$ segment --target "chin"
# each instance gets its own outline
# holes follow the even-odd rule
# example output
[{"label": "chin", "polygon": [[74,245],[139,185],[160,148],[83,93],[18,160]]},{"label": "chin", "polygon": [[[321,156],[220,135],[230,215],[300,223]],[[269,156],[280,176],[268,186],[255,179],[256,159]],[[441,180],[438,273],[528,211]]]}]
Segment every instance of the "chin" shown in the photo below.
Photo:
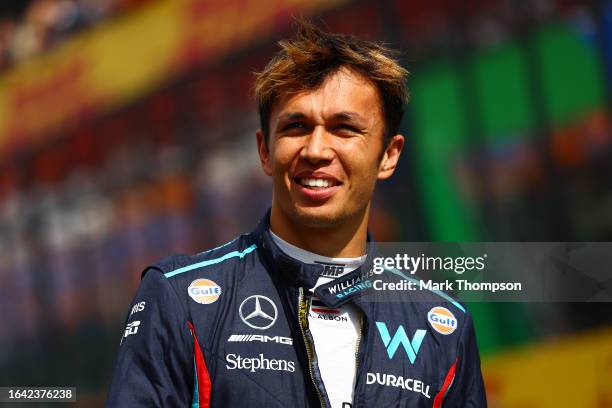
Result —
[{"label": "chin", "polygon": [[309,227],[321,228],[332,227],[340,224],[349,217],[349,216],[340,209],[330,208],[324,208],[327,206],[311,207],[304,207],[298,206],[294,208],[293,217],[296,222]]}]

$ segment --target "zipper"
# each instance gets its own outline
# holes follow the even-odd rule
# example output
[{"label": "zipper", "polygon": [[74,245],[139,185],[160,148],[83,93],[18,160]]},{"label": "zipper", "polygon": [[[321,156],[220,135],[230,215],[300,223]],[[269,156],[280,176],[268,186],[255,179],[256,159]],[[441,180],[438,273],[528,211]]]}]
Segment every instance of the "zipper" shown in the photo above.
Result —
[{"label": "zipper", "polygon": [[358,333],[358,336],[356,344],[355,353],[355,359],[356,363],[355,370],[355,384],[357,384],[357,377],[359,366],[360,349],[361,341],[363,334],[363,315],[364,314],[360,313],[360,329]]},{"label": "zipper", "polygon": [[356,406],[356,401],[357,391],[359,378],[359,374],[360,355],[361,341],[363,336],[364,326],[364,320],[363,311],[360,310],[360,331],[359,329],[355,350],[355,386],[353,390],[353,394],[352,399],[353,407]]},{"label": "zipper", "polygon": [[321,407],[326,408],[326,402],[315,379],[314,372],[314,365],[315,356],[314,349],[308,327],[308,322],[309,300],[304,298],[304,287],[299,287],[298,308],[298,318],[303,339],[306,347],[310,376],[320,401]]}]

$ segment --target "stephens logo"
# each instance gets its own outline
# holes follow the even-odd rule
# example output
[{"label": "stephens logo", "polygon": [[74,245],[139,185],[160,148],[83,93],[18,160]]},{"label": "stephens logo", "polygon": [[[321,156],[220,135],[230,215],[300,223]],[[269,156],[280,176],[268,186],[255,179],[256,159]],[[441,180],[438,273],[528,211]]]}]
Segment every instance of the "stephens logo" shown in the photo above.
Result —
[{"label": "stephens logo", "polygon": [[196,302],[202,304],[209,304],[213,303],[218,300],[222,292],[221,287],[211,280],[207,279],[198,279],[193,281],[188,288],[188,293],[191,298]]},{"label": "stephens logo", "polygon": [[453,333],[456,329],[458,324],[457,320],[453,314],[447,309],[443,307],[433,307],[428,313],[428,320],[434,330],[441,334],[446,335]]},{"label": "stephens logo", "polygon": [[427,332],[427,330],[417,329],[411,341],[408,338],[404,328],[400,324],[392,339],[385,323],[381,322],[375,322],[382,340],[387,352],[389,359],[392,359],[400,345],[402,345],[411,363],[414,363],[417,357],[421,345]]},{"label": "stephens logo", "polygon": [[235,354],[230,354],[226,355],[226,368],[229,370],[237,369],[250,371],[252,373],[262,370],[295,372],[295,362],[281,359],[266,358],[261,352],[258,357],[245,357]]}]

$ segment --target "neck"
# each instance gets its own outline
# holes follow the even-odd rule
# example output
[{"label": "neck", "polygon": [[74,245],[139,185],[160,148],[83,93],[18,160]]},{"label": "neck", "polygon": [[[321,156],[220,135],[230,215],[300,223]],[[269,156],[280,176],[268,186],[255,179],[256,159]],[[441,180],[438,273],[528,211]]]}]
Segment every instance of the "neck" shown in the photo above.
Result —
[{"label": "neck", "polygon": [[325,226],[309,227],[297,222],[287,215],[277,206],[273,204],[271,213],[270,224],[271,230],[278,236],[289,243],[303,249],[322,256],[337,258],[354,258],[364,255],[366,251],[367,229],[370,204],[360,213],[353,217],[331,226]]}]

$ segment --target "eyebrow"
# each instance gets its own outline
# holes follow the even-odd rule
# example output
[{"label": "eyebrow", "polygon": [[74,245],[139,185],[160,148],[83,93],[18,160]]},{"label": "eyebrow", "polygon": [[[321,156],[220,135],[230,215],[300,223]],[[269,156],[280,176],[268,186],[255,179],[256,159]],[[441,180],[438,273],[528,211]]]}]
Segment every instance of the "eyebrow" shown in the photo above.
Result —
[{"label": "eyebrow", "polygon": [[358,122],[362,122],[364,119],[362,116],[355,112],[349,111],[343,111],[332,115],[332,119],[339,120],[354,120]]},{"label": "eyebrow", "polygon": [[[351,111],[342,111],[335,114],[331,116],[330,120],[354,120],[361,123],[364,119],[362,116],[355,112]],[[279,116],[278,123],[290,120],[296,120],[308,118],[305,114],[301,112],[287,112]]]},{"label": "eyebrow", "polygon": [[299,112],[288,112],[281,115],[280,116],[278,120],[279,123],[283,121],[294,120],[301,119],[305,119],[306,117],[305,113]]}]

